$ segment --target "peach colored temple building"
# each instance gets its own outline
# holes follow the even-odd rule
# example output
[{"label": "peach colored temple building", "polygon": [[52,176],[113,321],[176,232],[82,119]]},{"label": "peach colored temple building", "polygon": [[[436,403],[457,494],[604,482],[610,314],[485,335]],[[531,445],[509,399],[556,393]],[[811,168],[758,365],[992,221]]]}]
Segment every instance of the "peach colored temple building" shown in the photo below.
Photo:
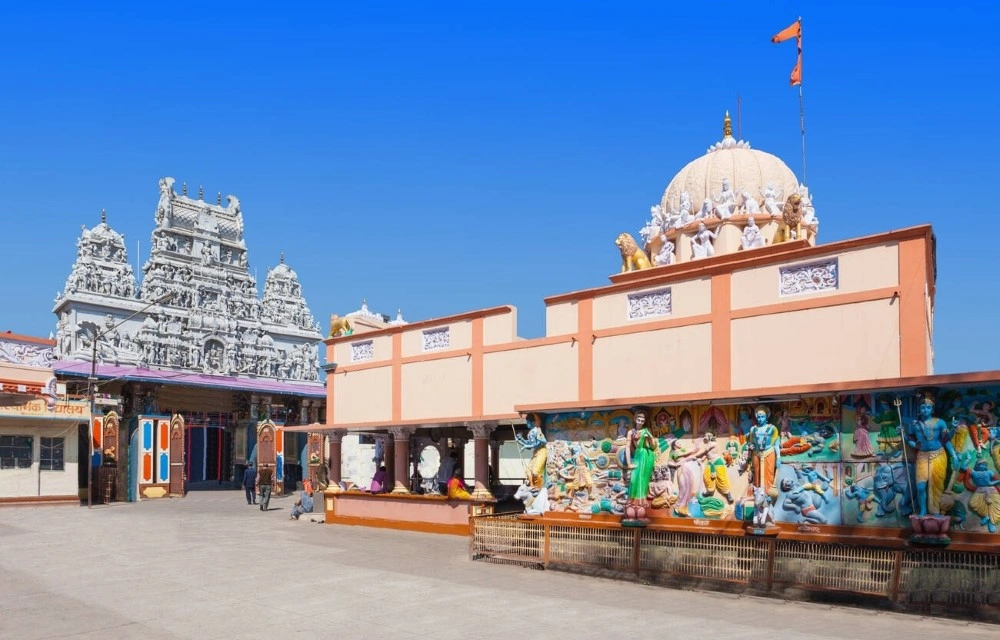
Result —
[{"label": "peach colored temple building", "polygon": [[[817,245],[819,222],[807,190],[781,160],[733,137],[727,114],[721,141],[684,168],[670,183],[638,240],[618,237],[623,269],[604,286],[546,297],[546,332],[540,339],[518,338],[516,308],[501,306],[417,322],[355,326],[352,334],[327,337],[327,412],[325,424],[299,428],[327,436],[331,487],[326,499],[327,521],[467,534],[470,515],[491,511],[502,449],[533,415],[555,423],[574,411],[591,421],[578,440],[596,442],[605,435],[598,422],[633,407],[659,407],[666,421],[700,423],[678,427],[677,435],[694,438],[709,428],[726,432],[733,443],[742,442],[735,427],[739,406],[771,403],[775,415],[809,399],[824,398],[812,411],[833,412],[838,394],[956,383],[983,376],[933,376],[934,236],[927,225]],[[347,490],[341,474],[342,440],[349,434],[377,440],[377,460],[386,466],[389,494]],[[420,469],[430,451],[434,467],[458,448],[461,466],[465,442],[475,443],[465,477],[474,481],[469,501],[438,495]],[[851,460],[836,465],[838,487],[871,471]],[[608,465],[595,455],[592,470],[599,476]],[[598,518],[599,499],[582,509]],[[842,433],[827,439],[837,454]],[[684,506],[664,515],[688,515]],[[733,518],[731,499],[722,516]]]}]

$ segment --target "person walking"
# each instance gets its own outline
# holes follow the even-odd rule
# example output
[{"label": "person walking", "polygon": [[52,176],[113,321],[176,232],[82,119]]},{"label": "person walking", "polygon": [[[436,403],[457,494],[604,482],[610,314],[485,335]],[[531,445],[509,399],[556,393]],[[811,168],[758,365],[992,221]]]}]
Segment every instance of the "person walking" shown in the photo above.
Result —
[{"label": "person walking", "polygon": [[272,490],[273,472],[271,465],[266,464],[260,466],[256,478],[260,499],[260,511],[267,511]]},{"label": "person walking", "polygon": [[252,504],[256,504],[256,498],[255,489],[257,474],[253,464],[253,462],[248,462],[243,477],[242,483],[245,489],[246,500],[248,505]]}]

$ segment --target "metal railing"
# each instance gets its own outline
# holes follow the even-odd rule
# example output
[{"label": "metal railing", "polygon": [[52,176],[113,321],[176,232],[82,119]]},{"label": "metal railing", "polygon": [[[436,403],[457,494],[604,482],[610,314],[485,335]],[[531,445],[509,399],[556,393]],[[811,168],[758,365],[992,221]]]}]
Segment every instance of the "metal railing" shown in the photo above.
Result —
[{"label": "metal railing", "polygon": [[983,620],[1000,621],[1000,554],[893,548],[725,535],[709,532],[679,532],[656,529],[631,529],[603,523],[572,524],[523,518],[516,514],[478,516],[471,519],[470,559],[538,567],[564,568],[573,571],[667,584],[681,584],[692,581],[729,590],[735,587],[754,593],[792,596],[816,600],[846,600],[868,606],[953,615],[972,615]]}]

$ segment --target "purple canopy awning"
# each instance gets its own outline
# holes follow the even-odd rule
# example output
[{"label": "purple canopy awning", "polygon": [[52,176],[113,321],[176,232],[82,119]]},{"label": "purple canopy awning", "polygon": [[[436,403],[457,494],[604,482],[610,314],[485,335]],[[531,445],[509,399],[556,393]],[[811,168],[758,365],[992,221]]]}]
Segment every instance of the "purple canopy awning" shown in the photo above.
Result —
[{"label": "purple canopy awning", "polygon": [[[198,374],[166,369],[166,370],[104,364],[98,364],[96,368],[97,378],[161,383],[253,392],[293,395],[318,398],[326,397],[325,385],[320,382],[292,382],[267,378]],[[86,377],[90,375],[91,363],[84,361],[57,361],[52,364],[53,370],[58,374],[66,376]]]}]

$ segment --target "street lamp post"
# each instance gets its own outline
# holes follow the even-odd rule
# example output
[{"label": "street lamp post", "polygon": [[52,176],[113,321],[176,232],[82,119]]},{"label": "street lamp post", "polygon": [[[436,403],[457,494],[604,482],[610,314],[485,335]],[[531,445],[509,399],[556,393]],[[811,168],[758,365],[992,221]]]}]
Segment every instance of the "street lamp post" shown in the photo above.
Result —
[{"label": "street lamp post", "polygon": [[170,300],[175,296],[176,292],[169,292],[144,306],[114,325],[100,332],[96,332],[92,340],[91,368],[88,380],[88,393],[90,409],[90,417],[87,437],[88,441],[87,478],[87,494],[88,508],[92,507],[93,476],[94,470],[93,464],[94,450],[94,442],[93,427],[96,408],[96,389],[97,378],[96,374],[97,346],[99,339],[121,326],[130,320],[154,306]]}]

